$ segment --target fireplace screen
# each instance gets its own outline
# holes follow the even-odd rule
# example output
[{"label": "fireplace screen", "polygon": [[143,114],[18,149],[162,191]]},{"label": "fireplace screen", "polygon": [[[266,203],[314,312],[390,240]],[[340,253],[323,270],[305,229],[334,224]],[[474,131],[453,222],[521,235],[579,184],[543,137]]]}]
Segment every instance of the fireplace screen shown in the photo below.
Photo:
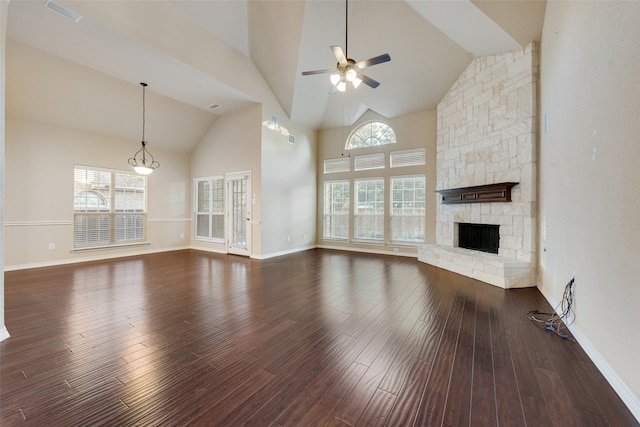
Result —
[{"label": "fireplace screen", "polygon": [[478,224],[464,223],[458,223],[458,246],[463,248],[498,254],[499,242],[499,225]]}]

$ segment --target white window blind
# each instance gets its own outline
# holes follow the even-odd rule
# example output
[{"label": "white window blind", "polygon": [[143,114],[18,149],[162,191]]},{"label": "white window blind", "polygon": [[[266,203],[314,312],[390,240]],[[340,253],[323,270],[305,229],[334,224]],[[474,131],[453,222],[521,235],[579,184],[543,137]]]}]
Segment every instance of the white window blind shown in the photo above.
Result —
[{"label": "white window blind", "polygon": [[391,178],[391,241],[396,242],[421,243],[425,241],[426,201],[426,189],[425,185],[426,181],[424,176],[402,176]]},{"label": "white window blind", "polygon": [[342,157],[340,158],[330,159],[324,160],[324,173],[326,174],[344,172],[350,172],[350,157]]},{"label": "white window blind", "polygon": [[384,201],[384,178],[377,178],[375,179],[369,179],[355,180],[355,188],[356,206],[354,206],[354,238],[358,240],[368,240],[383,241],[384,237],[384,216],[385,212]]},{"label": "white window blind", "polygon": [[195,234],[196,238],[217,241],[224,241],[225,220],[224,215],[224,205],[225,183],[224,178],[220,177],[195,179],[195,217],[196,215]]},{"label": "white window blind", "polygon": [[138,175],[117,171],[80,166],[75,166],[74,171],[74,248],[78,249],[93,247],[111,246],[144,241],[146,234],[146,177]]},{"label": "white window blind", "polygon": [[374,153],[376,154],[360,155],[355,157],[355,162],[354,167],[355,171],[369,170],[374,169],[380,169],[385,167],[385,160],[384,153]]},{"label": "white window blind", "polygon": [[420,149],[405,150],[399,151],[395,151],[390,153],[390,167],[396,167],[426,165],[426,150],[423,148]]},{"label": "white window blind", "polygon": [[346,181],[335,181],[325,182],[324,191],[324,207],[323,230],[323,237],[326,239],[339,239],[343,240],[349,238],[350,206],[350,182]]}]

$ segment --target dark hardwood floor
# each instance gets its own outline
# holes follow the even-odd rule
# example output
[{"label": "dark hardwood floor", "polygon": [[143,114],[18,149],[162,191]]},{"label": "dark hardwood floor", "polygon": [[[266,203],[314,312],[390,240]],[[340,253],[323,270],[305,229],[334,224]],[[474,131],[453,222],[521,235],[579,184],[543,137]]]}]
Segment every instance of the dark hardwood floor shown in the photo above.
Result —
[{"label": "dark hardwood floor", "polygon": [[575,341],[562,339],[524,317],[532,309],[551,310],[537,289],[504,290],[420,263],[414,259],[322,250],[312,250],[262,261],[191,251],[180,251],[114,260],[9,272],[5,273],[5,322],[12,336],[0,344],[0,425],[5,426],[158,426],[292,426],[377,426],[639,426],[633,417]]}]

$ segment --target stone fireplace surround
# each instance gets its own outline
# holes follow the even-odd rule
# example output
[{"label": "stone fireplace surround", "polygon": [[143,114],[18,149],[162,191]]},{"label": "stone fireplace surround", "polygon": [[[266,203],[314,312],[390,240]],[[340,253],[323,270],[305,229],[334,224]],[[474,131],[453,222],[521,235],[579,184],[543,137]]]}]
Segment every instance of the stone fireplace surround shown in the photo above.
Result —
[{"label": "stone fireplace surround", "polygon": [[[418,260],[504,288],[534,286],[535,237],[537,225],[536,210],[536,86],[538,71],[538,55],[536,45],[532,43],[521,51],[476,58],[461,75],[438,105],[437,114],[437,132],[436,187],[440,193],[436,219],[436,243],[419,247]],[[498,255],[456,247],[456,223],[494,224],[500,226],[500,246]],[[450,203],[444,199],[448,190],[466,187],[478,187],[501,182],[519,183],[511,189],[510,200],[498,201],[476,200],[470,203],[466,200]]]}]

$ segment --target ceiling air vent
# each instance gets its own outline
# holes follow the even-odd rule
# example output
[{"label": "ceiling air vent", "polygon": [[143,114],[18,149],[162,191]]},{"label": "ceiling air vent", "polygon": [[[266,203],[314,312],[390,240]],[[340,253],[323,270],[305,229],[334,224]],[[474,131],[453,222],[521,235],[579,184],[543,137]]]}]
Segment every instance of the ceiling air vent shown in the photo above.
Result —
[{"label": "ceiling air vent", "polygon": [[46,0],[45,7],[77,23],[83,16],[74,11],[51,0]]},{"label": "ceiling air vent", "polygon": [[294,135],[289,134],[288,136],[288,140],[289,144],[295,144],[295,139]]},{"label": "ceiling air vent", "polygon": [[216,109],[220,107],[220,105],[218,104],[212,104],[207,107],[210,109]]}]

